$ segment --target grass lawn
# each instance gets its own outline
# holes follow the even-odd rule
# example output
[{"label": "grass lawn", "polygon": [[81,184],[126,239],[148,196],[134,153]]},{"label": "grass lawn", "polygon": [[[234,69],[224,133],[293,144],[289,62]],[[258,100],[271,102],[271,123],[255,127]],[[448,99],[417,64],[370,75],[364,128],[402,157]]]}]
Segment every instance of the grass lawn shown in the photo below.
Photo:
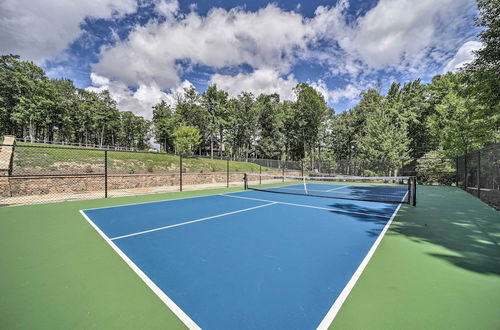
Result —
[{"label": "grass lawn", "polygon": [[[63,172],[90,173],[104,171],[104,151],[97,150],[92,148],[64,147],[66,149],[46,148],[33,148],[33,146],[55,146],[41,144],[19,143],[15,149],[14,168],[14,174],[19,173],[42,172],[46,173]],[[108,151],[108,167],[110,171],[117,170],[121,171],[134,172],[179,171],[180,167],[180,157],[161,153],[140,153]],[[183,169],[187,172],[223,172],[227,170],[227,162],[223,160],[203,158],[183,158]],[[229,161],[229,172],[259,172],[259,165],[247,162]],[[271,170],[266,167],[262,170]]]}]

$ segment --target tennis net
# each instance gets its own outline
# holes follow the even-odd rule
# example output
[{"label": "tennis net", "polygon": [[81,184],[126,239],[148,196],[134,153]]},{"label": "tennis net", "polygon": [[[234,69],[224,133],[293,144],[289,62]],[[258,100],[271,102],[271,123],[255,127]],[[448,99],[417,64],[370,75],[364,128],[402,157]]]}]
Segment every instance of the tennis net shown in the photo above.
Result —
[{"label": "tennis net", "polygon": [[406,203],[412,205],[416,205],[416,181],[415,177],[402,176],[400,177],[308,177],[251,173],[245,173],[245,189],[295,195],[305,195],[315,197],[320,197],[340,199],[368,201],[390,203]]}]

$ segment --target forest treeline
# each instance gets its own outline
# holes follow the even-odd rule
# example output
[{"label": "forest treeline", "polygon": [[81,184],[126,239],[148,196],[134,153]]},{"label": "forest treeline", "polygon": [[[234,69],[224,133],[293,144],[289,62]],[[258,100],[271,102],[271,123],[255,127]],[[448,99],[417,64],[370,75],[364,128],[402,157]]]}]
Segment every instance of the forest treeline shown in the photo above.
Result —
[{"label": "forest treeline", "polygon": [[425,155],[435,157],[454,157],[499,140],[500,114],[499,64],[500,52],[499,10],[491,0],[478,0],[480,15],[476,23],[484,28],[479,36],[484,47],[476,53],[477,59],[459,72],[435,76],[430,83],[424,84],[418,79],[405,84],[393,83],[385,95],[377,89],[370,89],[361,93],[359,103],[349,110],[337,114],[327,105],[323,96],[308,84],[300,83],[294,89],[295,97],[293,101],[281,100],[278,94],[254,95],[245,91],[234,98],[212,84],[201,95],[192,87],[177,95],[175,106],[162,101],[153,107],[151,122],[128,111],[120,111],[107,90],[99,93],[77,88],[68,79],[49,79],[40,67],[15,55],[0,56],[0,135],[14,135],[25,139],[119,146],[143,150],[149,148],[152,138],[167,152],[187,153],[239,157],[253,157],[295,160],[304,159],[380,159],[390,163],[396,168]]}]

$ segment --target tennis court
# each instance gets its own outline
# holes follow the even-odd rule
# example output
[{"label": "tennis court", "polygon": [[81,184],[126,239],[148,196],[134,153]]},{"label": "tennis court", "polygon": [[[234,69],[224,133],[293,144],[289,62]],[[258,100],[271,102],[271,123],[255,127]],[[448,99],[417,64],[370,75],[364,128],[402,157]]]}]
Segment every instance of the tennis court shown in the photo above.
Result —
[{"label": "tennis court", "polygon": [[366,199],[382,191],[400,201],[407,200],[408,190],[399,186],[380,187],[340,185],[334,181],[330,186],[325,179],[320,183],[297,184],[293,182],[281,184],[279,189],[291,189],[293,193],[277,194],[277,183],[262,189],[173,200],[82,210],[81,214],[157,295],[179,318],[188,328],[219,329],[299,329],[328,328],[383,236],[399,209],[400,204],[347,200],[306,195],[302,188],[314,193],[344,190],[351,198]]},{"label": "tennis court", "polygon": [[[417,207],[402,204],[368,264],[351,290],[352,278],[356,278],[388,225],[390,216],[399,205],[273,193],[232,188],[21,206],[0,208],[0,260],[1,270],[0,293],[0,329],[186,329],[186,323],[177,316],[181,311],[200,327],[209,328],[214,322],[225,328],[244,319],[246,328],[264,328],[263,324],[289,326],[308,329],[327,324],[350,289],[349,294],[330,325],[330,329],[498,329],[500,325],[498,288],[500,284],[499,232],[498,212],[467,192],[455,187],[418,186]],[[108,213],[108,218],[91,217],[110,238],[246,209],[257,207],[250,210],[112,241],[124,252],[121,257],[83,217],[80,210]],[[128,223],[134,215],[144,226],[140,228]],[[125,255],[139,267],[133,270],[123,259]],[[151,278],[147,283],[137,275],[138,270]],[[253,201],[233,196],[255,198],[265,201]],[[118,221],[118,214],[123,215],[123,222]],[[165,305],[166,296],[173,302]],[[150,290],[153,282],[158,289]],[[99,221],[109,221],[109,227]],[[303,204],[309,207],[288,204]]]}]

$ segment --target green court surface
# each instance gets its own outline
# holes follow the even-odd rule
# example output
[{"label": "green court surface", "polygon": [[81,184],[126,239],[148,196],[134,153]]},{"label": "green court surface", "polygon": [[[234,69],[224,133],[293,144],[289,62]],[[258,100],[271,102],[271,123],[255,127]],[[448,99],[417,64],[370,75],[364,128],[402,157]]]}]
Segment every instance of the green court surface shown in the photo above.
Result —
[{"label": "green court surface", "polygon": [[[417,207],[402,206],[391,227],[335,319],[331,329],[500,329],[500,213],[458,188],[418,186]],[[225,192],[239,190],[235,188],[216,190],[36,205],[0,208],[0,329],[175,329],[185,327],[176,317],[80,215],[79,210],[92,208]]]}]

